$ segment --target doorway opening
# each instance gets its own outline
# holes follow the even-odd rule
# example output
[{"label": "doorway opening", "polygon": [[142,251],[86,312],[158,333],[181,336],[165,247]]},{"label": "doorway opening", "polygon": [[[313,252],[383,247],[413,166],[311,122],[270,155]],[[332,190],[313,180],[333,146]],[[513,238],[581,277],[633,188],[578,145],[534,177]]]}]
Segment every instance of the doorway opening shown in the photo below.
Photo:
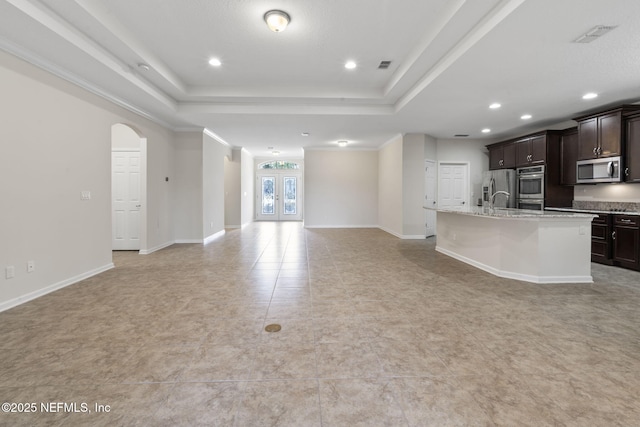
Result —
[{"label": "doorway opening", "polygon": [[303,220],[302,204],[303,191],[301,163],[296,161],[280,160],[276,161],[268,161],[258,164],[256,175],[256,220],[269,221],[299,221]]},{"label": "doorway opening", "polygon": [[127,125],[119,123],[112,126],[111,131],[111,168],[112,184],[111,188],[112,240],[112,250],[136,250],[142,252],[147,248],[146,233],[147,214],[146,205],[146,166],[147,140],[139,135],[138,131]]}]

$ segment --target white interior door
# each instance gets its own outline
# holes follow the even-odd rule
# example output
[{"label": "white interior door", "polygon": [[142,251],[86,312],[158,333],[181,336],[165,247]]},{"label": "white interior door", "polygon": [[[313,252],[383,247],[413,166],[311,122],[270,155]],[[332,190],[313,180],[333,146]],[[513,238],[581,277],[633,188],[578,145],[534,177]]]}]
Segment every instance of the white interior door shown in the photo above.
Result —
[{"label": "white interior door", "polygon": [[[437,165],[435,161],[429,160],[425,160],[425,206],[434,208],[437,207]],[[425,237],[436,235],[436,224],[437,212],[432,210],[425,210]]]},{"label": "white interior door", "polygon": [[256,219],[261,220],[282,221],[302,219],[302,195],[301,174],[288,171],[272,171],[267,173],[261,173],[257,174],[257,190]]},{"label": "white interior door", "polygon": [[453,162],[440,162],[438,166],[438,207],[456,210],[462,210],[467,208],[469,204],[469,164],[464,162],[455,163]]},{"label": "white interior door", "polygon": [[112,151],[112,250],[140,250],[140,220],[141,200],[140,182],[141,176],[140,151]]}]

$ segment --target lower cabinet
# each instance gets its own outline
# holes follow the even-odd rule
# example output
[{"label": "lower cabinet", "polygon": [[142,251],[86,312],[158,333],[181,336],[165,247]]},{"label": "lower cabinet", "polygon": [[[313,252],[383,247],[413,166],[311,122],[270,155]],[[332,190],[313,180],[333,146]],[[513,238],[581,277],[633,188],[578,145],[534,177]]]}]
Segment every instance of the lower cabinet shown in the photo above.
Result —
[{"label": "lower cabinet", "polygon": [[614,215],[613,222],[612,240],[613,246],[613,258],[614,264],[633,269],[640,269],[640,218],[636,216]]},{"label": "lower cabinet", "polygon": [[640,216],[636,216],[615,214],[597,214],[598,216],[592,220],[591,261],[602,264],[613,265],[636,270],[640,270]]},{"label": "lower cabinet", "polygon": [[591,256],[592,263],[593,262],[610,265],[613,265],[611,245],[611,219],[609,214],[597,214],[598,216],[593,219],[592,224]]}]

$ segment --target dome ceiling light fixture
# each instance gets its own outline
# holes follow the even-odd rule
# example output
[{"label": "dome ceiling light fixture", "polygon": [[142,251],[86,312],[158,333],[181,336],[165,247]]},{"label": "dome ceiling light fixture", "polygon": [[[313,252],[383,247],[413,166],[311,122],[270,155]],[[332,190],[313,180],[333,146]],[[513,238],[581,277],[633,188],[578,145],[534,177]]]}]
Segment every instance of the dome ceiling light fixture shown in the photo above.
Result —
[{"label": "dome ceiling light fixture", "polygon": [[286,12],[279,10],[271,10],[266,12],[264,16],[265,21],[270,30],[274,32],[280,32],[284,31],[287,27],[290,21],[290,16]]}]

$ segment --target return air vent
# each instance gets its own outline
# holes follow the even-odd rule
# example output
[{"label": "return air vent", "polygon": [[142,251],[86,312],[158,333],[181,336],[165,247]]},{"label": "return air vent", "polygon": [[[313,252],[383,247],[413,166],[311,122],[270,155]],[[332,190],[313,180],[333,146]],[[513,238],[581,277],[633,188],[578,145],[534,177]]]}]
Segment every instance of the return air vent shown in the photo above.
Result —
[{"label": "return air vent", "polygon": [[617,27],[618,26],[609,26],[599,25],[594,27],[586,33],[574,40],[575,43],[589,43],[604,35]]},{"label": "return air vent", "polygon": [[386,60],[388,61],[381,61],[378,67],[378,69],[388,69],[391,63],[391,61],[390,61]]},{"label": "return air vent", "polygon": [[467,134],[455,134],[454,137],[458,137],[462,138],[470,136]]}]

